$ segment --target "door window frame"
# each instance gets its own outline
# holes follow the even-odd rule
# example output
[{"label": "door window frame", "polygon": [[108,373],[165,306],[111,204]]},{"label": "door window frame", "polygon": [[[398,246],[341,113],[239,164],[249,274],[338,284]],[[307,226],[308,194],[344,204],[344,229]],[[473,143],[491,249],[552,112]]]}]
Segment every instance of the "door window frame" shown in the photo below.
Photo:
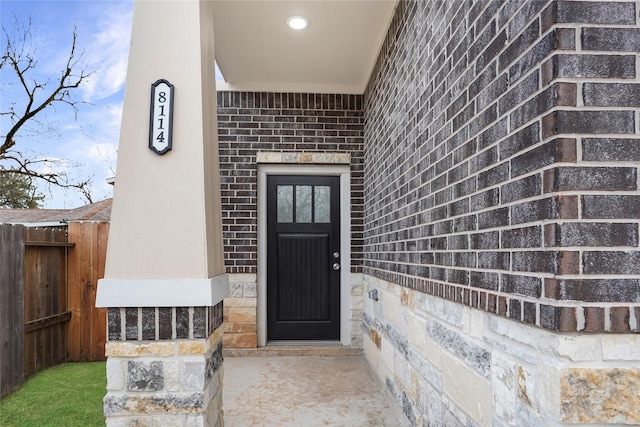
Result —
[{"label": "door window frame", "polygon": [[274,164],[258,164],[258,198],[257,202],[258,228],[257,246],[258,251],[257,286],[257,329],[258,347],[267,345],[267,296],[266,292],[267,280],[267,175],[318,176],[340,176],[340,250],[341,254],[340,293],[340,343],[348,347],[351,343],[351,267],[351,175],[349,165],[328,165]]}]

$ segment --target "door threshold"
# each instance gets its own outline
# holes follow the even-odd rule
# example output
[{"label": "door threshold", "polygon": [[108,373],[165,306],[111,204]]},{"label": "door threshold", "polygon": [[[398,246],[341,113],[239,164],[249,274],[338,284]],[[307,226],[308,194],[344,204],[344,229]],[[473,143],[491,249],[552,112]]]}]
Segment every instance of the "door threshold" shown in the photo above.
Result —
[{"label": "door threshold", "polygon": [[317,341],[315,340],[278,340],[274,341],[267,341],[266,346],[313,346],[342,346],[341,342],[338,340]]},{"label": "door threshold", "polygon": [[264,357],[287,356],[321,356],[330,357],[353,356],[360,356],[364,353],[362,347],[342,346],[339,341],[315,341],[295,342],[287,341],[283,343],[282,341],[270,342],[265,347],[249,348],[223,348],[223,357]]}]

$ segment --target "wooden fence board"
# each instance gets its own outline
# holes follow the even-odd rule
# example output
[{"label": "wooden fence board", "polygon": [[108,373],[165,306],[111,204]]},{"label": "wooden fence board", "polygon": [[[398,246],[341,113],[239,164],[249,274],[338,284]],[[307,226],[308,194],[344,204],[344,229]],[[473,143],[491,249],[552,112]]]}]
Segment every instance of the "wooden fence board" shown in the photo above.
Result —
[{"label": "wooden fence board", "polygon": [[69,361],[92,361],[105,360],[104,350],[106,339],[106,310],[95,308],[95,300],[98,280],[104,277],[104,272],[109,223],[69,223],[69,242],[76,244],[70,252],[69,272],[70,282],[68,299],[69,303],[68,309],[72,312],[72,318],[69,325]]},{"label": "wooden fence board", "polygon": [[0,397],[6,396],[21,386],[24,382],[24,318],[23,284],[24,250],[24,226],[18,225],[0,224]]},{"label": "wooden fence board", "polygon": [[[104,308],[97,308],[93,307],[94,319],[94,323],[93,332],[94,342],[91,355],[92,360],[106,360],[105,351],[105,347],[107,336],[107,310]],[[98,223],[97,246],[97,274],[95,280],[96,286],[98,280],[104,278],[105,273],[108,239],[110,225],[108,222]],[[97,291],[97,285],[94,289],[93,301],[95,302]]]}]

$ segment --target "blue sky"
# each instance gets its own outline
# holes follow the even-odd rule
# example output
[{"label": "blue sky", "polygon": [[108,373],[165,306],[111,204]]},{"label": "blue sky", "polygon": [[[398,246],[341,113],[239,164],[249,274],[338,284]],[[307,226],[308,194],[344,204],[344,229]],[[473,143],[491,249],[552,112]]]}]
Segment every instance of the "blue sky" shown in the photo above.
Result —
[{"label": "blue sky", "polygon": [[[38,125],[17,134],[15,148],[29,153],[30,157],[40,159],[59,159],[64,161],[56,167],[64,169],[72,179],[92,177],[91,195],[95,202],[112,196],[112,188],[105,180],[115,175],[117,150],[130,37],[133,1],[102,0],[48,1],[9,1],[1,0],[0,7],[2,26],[8,29],[16,27],[14,15],[23,21],[31,18],[36,42],[37,73],[32,76],[40,81],[56,78],[64,68],[71,47],[74,24],[77,28],[76,53],[84,52],[79,65],[95,72],[87,82],[75,91],[76,99],[85,102],[78,107],[77,120],[72,109],[66,106],[59,106],[38,117],[51,124],[55,132]],[[43,186],[39,189],[46,197],[44,208],[72,208],[86,204],[86,199],[73,190],[64,191],[56,188]],[[22,96],[16,84],[12,84],[15,75],[4,67],[0,76],[1,89],[0,100],[1,111],[6,111],[8,105]],[[0,134],[5,135],[9,125],[3,115]],[[2,33],[2,47],[5,47],[5,35]]]}]

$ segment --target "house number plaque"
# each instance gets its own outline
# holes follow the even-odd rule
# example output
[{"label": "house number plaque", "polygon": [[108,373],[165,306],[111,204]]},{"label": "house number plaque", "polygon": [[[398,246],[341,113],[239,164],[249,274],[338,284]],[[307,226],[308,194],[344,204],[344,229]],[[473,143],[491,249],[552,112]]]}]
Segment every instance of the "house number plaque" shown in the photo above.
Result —
[{"label": "house number plaque", "polygon": [[156,153],[160,155],[164,154],[172,149],[173,102],[174,94],[174,86],[168,81],[164,79],[160,79],[151,85],[150,131],[149,132],[149,148]]}]

